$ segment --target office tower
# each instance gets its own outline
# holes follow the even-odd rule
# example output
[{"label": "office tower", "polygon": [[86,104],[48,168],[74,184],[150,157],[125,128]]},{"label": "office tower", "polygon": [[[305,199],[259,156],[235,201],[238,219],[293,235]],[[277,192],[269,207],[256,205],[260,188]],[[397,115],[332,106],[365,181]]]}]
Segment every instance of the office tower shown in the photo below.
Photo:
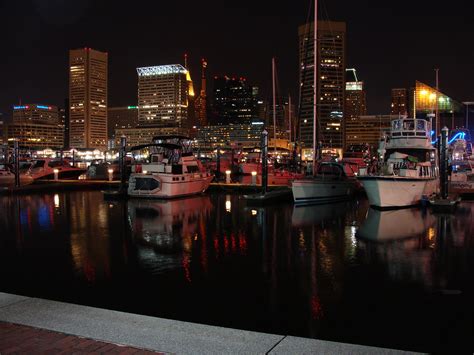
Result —
[{"label": "office tower", "polygon": [[69,115],[70,111],[69,106],[69,100],[67,97],[64,101],[64,109],[61,109],[60,112],[61,117],[61,121],[64,126],[64,148],[69,149],[70,145],[70,140],[69,136],[70,128],[70,122]]},{"label": "office tower", "polygon": [[257,103],[258,87],[248,85],[245,78],[232,78],[225,76],[223,77],[214,77],[213,119],[215,124],[228,124],[232,123],[239,124],[249,123],[258,117],[258,107]]},{"label": "office tower", "polygon": [[206,74],[207,62],[203,58],[201,64],[202,69],[201,76],[201,88],[200,93],[195,103],[195,113],[197,120],[198,126],[203,126],[207,125],[207,95],[206,84],[207,86],[206,78]]},{"label": "office tower", "polygon": [[19,146],[31,149],[42,149],[47,148],[62,149],[64,140],[64,126],[60,121],[58,108],[55,106],[39,104],[27,104],[23,105],[18,105],[13,107],[12,123],[6,124],[4,128],[4,136],[6,141],[11,142],[16,138],[19,142]]},{"label": "office tower", "polygon": [[[322,143],[323,148],[333,148],[342,150],[344,146],[344,129],[343,120],[345,85],[346,26],[344,22],[318,21],[318,34],[317,45],[318,49],[317,114],[317,141]],[[303,25],[298,28],[299,42],[300,82],[301,88],[300,135],[299,139],[305,147],[312,148],[313,134],[313,104],[314,52],[314,23]]]},{"label": "office tower", "polygon": [[58,108],[55,106],[46,105],[30,104],[24,105],[18,105],[13,107],[13,123],[32,123],[52,125],[57,125],[61,123],[60,120]]},{"label": "office tower", "polygon": [[69,55],[69,94],[70,144],[71,148],[78,148],[107,149],[107,89],[108,58],[107,53],[102,52],[89,48],[70,50]]},{"label": "office tower", "polygon": [[126,106],[122,107],[108,107],[108,140],[115,139],[116,135],[115,133],[117,129],[127,129],[136,128],[138,124],[138,106]]},{"label": "office tower", "polygon": [[390,111],[391,115],[406,116],[407,116],[409,111],[408,106],[408,102],[407,89],[405,88],[393,88],[391,92],[391,109]]},{"label": "office tower", "polygon": [[382,136],[390,131],[392,120],[398,118],[398,115],[361,115],[355,120],[350,120],[346,121],[346,147],[353,145],[364,145],[368,144],[374,152],[378,148],[380,139]]},{"label": "office tower", "polygon": [[188,118],[188,109],[190,89],[187,77],[189,73],[187,69],[179,64],[137,68],[138,78],[138,121],[140,127],[186,127]]}]

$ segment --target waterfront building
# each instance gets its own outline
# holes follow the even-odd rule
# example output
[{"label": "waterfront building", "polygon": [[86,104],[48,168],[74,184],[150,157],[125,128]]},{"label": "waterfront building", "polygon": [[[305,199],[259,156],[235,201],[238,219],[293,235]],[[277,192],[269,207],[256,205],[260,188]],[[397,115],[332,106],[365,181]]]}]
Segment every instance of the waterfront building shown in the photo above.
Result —
[{"label": "waterfront building", "polygon": [[369,144],[373,150],[377,149],[381,137],[390,130],[391,120],[398,118],[398,115],[362,115],[353,119],[346,121],[346,146],[356,145]]},{"label": "waterfront building", "polygon": [[187,127],[188,119],[189,96],[194,96],[194,92],[189,91],[193,87],[189,85],[190,79],[189,72],[186,68],[179,64],[166,65],[137,68],[138,78],[138,121],[140,127],[172,127],[183,128]]},{"label": "waterfront building", "polygon": [[21,147],[32,149],[42,149],[47,148],[62,149],[64,144],[64,126],[61,122],[58,109],[56,106],[40,104],[27,104],[23,105],[17,105],[13,106],[12,122],[4,125],[4,129],[3,136],[5,141],[11,144],[17,138]]},{"label": "waterfront building", "polygon": [[212,112],[212,124],[221,124],[225,125],[232,124],[247,124],[258,118],[258,87],[249,85],[244,77],[232,78],[227,76],[221,77],[215,76],[214,80]]},{"label": "waterfront building", "polygon": [[108,58],[107,53],[102,52],[89,48],[69,50],[69,92],[70,146],[73,148],[78,148],[107,149],[107,88]]},{"label": "waterfront building", "polygon": [[70,146],[69,134],[70,130],[70,123],[69,114],[70,110],[69,107],[69,100],[67,97],[64,101],[64,108],[60,109],[60,114],[61,124],[63,124],[64,128],[64,148],[68,149]]},{"label": "waterfront building", "polygon": [[[355,69],[346,69],[346,86],[345,99],[344,122],[345,127],[350,124],[351,121],[356,121],[359,117],[367,114],[366,99],[366,94],[364,88],[364,81],[359,81]],[[346,148],[350,143],[346,140]],[[346,138],[348,133],[346,128],[345,130]]]},{"label": "waterfront building", "polygon": [[[317,45],[318,49],[317,118],[317,141],[322,143],[323,148],[332,148],[341,152],[344,146],[345,135],[343,122],[345,97],[345,79],[346,27],[345,22],[318,21],[318,34]],[[312,148],[313,136],[313,116],[314,102],[313,98],[314,58],[314,23],[303,25],[298,28],[299,44],[301,99],[299,138],[304,147]]]},{"label": "waterfront building", "polygon": [[127,147],[139,145],[152,143],[153,137],[167,135],[176,135],[189,136],[189,130],[185,128],[173,127],[137,127],[135,128],[119,128],[115,130],[115,137],[113,143],[110,148],[119,147],[120,145],[120,138],[125,135],[127,142]]},{"label": "waterfront building", "polygon": [[108,140],[115,140],[116,132],[114,132],[118,129],[125,129],[136,128],[138,124],[138,106],[125,106],[121,107],[109,107],[107,115],[108,119]]},{"label": "waterfront building", "polygon": [[25,105],[17,105],[13,107],[13,123],[31,123],[51,125],[55,125],[60,124],[59,111],[56,106],[37,104],[27,104]]},{"label": "waterfront building", "polygon": [[[416,81],[415,88],[411,92],[412,99],[411,112],[412,116],[418,118],[424,118],[433,121],[432,126],[434,131],[440,133],[441,128],[445,126],[452,130],[460,127],[464,127],[465,121],[462,104],[438,90],[430,86],[419,81]],[[435,120],[436,112],[438,115],[438,120]]]},{"label": "waterfront building", "polygon": [[406,88],[393,88],[391,92],[391,106],[390,113],[393,115],[403,116],[407,116],[409,111],[408,101],[408,92]]},{"label": "waterfront building", "polygon": [[201,76],[201,88],[200,93],[195,102],[195,110],[196,122],[198,126],[206,126],[208,122],[207,115],[207,90],[206,86],[207,86],[206,74],[207,62],[202,58],[201,65],[202,69]]},{"label": "waterfront building", "polygon": [[257,122],[253,123],[220,125],[211,125],[199,127],[197,131],[197,140],[200,148],[204,149],[208,148],[212,149],[221,146],[227,146],[256,147],[260,147],[261,136],[264,126],[263,122]]}]

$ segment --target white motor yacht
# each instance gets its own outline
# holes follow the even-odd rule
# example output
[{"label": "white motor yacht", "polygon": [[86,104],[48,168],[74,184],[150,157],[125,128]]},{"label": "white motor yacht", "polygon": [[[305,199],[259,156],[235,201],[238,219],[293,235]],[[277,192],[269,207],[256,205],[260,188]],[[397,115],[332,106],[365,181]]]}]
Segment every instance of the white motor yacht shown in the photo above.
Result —
[{"label": "white motor yacht", "polygon": [[54,179],[55,175],[55,170],[57,170],[58,175],[58,179],[78,179],[79,176],[86,173],[86,169],[71,166],[66,160],[47,158],[39,159],[33,160],[31,165],[29,169],[25,174],[31,176],[32,180],[47,179]]},{"label": "white motor yacht", "polygon": [[[128,195],[134,197],[160,198],[166,199],[193,195],[206,191],[214,177],[213,175],[203,169],[199,160],[195,157],[190,149],[186,150],[186,146],[182,144],[183,140],[188,138],[177,136],[172,136],[170,137],[155,137],[153,141],[158,141],[161,143],[156,143],[134,147],[130,150],[138,150],[149,149],[151,152],[149,161],[145,163],[139,163],[132,165],[132,173],[129,178]],[[163,142],[165,139],[169,141],[173,139],[178,142],[173,143]]]},{"label": "white motor yacht", "polygon": [[292,183],[292,190],[295,204],[327,203],[330,202],[342,201],[351,198],[357,187],[357,181],[350,165],[337,162],[321,162],[317,168],[316,175],[302,179],[295,179]]},{"label": "white motor yacht", "polygon": [[358,179],[362,184],[367,194],[371,206],[378,208],[399,208],[419,204],[423,196],[429,197],[436,192],[438,185],[438,172],[436,150],[431,142],[431,124],[425,119],[401,118],[392,121],[390,134],[382,140],[379,152],[383,158],[378,165],[373,164],[368,170],[361,170]]}]

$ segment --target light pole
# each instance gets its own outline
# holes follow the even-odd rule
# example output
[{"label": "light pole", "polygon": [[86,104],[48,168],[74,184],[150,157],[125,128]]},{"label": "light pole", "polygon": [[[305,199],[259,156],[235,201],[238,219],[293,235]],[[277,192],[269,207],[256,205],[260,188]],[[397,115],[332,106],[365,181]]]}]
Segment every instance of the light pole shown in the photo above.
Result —
[{"label": "light pole", "polygon": [[469,107],[470,105],[474,105],[474,102],[463,102],[464,105],[466,105],[466,121],[465,128],[468,129],[469,129]]}]

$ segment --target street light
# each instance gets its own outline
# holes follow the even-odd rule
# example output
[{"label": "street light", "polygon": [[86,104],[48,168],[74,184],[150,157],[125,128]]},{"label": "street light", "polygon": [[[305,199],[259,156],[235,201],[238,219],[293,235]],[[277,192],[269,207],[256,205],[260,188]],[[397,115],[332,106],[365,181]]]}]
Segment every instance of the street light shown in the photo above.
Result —
[{"label": "street light", "polygon": [[468,129],[469,127],[469,105],[474,105],[474,102],[463,102],[464,105],[466,105],[466,124],[465,128]]}]

